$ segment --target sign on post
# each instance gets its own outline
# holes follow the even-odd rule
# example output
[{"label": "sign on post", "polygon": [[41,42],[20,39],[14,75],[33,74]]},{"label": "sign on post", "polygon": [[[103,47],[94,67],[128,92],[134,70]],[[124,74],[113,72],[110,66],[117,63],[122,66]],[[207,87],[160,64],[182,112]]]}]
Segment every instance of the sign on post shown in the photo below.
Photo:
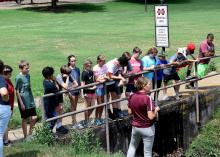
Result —
[{"label": "sign on post", "polygon": [[168,27],[156,27],[156,46],[159,47],[169,47],[169,38],[168,31]]},{"label": "sign on post", "polygon": [[155,6],[155,42],[157,47],[169,47],[169,31],[168,14],[168,10],[167,5],[157,5],[159,6]]}]

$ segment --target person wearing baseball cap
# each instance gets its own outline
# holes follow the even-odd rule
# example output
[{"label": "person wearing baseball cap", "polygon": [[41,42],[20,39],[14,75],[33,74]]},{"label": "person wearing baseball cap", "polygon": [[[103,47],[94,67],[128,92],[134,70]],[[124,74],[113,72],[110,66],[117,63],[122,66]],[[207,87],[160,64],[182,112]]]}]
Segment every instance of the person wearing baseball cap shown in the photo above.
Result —
[{"label": "person wearing baseball cap", "polygon": [[[196,47],[194,43],[190,42],[189,42],[186,47],[180,48],[178,48],[178,53],[182,53],[185,58],[187,58],[187,56],[191,56],[192,59],[187,59],[188,62],[186,62],[180,66],[179,67],[179,68],[184,67],[188,66],[187,67],[186,80],[189,79],[191,79],[192,78],[191,73],[191,72],[193,65],[193,61],[197,60],[196,59],[193,55]],[[192,82],[188,85],[187,83],[186,88],[187,89],[195,88],[194,87],[194,83]]]},{"label": "person wearing baseball cap", "polygon": [[[178,71],[180,67],[182,67],[186,65],[187,58],[186,57],[186,49],[184,48],[178,48],[176,52],[170,59],[169,64],[171,65],[175,65],[175,66],[167,68],[166,67],[163,71],[164,77],[164,87],[166,87],[167,86],[169,81],[172,80],[173,80],[173,83],[179,83],[180,79],[179,74],[178,76]],[[179,100],[179,91],[180,85],[176,85],[175,87],[174,85],[174,90],[176,94],[176,99]],[[169,97],[167,95],[167,91],[165,88],[164,93],[163,101],[164,100],[169,100]]]}]

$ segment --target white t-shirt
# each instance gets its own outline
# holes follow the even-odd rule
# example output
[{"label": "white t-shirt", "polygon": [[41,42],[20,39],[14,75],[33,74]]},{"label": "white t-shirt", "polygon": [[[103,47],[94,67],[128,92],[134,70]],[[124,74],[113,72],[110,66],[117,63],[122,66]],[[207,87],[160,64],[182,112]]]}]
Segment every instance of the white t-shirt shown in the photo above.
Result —
[{"label": "white t-shirt", "polygon": [[[93,71],[95,78],[99,77],[97,78],[103,77],[103,79],[106,75],[107,77],[108,69],[106,65],[103,65],[101,68],[98,64],[93,67]],[[97,88],[101,88],[104,86],[102,85],[98,85]]]}]

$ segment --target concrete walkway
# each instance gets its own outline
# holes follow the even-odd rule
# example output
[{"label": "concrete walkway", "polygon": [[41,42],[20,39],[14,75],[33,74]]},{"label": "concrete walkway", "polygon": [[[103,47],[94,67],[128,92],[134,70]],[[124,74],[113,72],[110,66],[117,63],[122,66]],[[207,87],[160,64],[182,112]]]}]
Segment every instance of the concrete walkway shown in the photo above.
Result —
[{"label": "concrete walkway", "polygon": [[[36,7],[51,6],[51,0],[33,0],[33,4],[31,4],[31,0],[22,0],[21,5],[17,4],[15,1],[15,0],[14,1],[10,0],[5,0],[4,2],[0,2],[0,10],[11,9],[18,9],[25,8]],[[88,3],[103,3],[108,1],[110,0],[59,0],[60,1],[56,4],[58,5],[67,4],[71,4]]]},{"label": "concrete walkway", "polygon": [[[210,90],[211,88],[215,88],[218,86],[220,86],[220,76],[218,75],[215,76],[201,80],[200,82],[199,80],[199,92],[202,92],[209,89]],[[23,137],[22,129],[21,128],[17,128],[19,129],[11,130],[9,132],[9,138],[12,142],[13,141],[21,140]],[[181,93],[182,97],[186,97],[191,96],[195,94],[195,90],[187,89],[185,89],[185,85],[181,85],[180,90],[180,95]],[[71,124],[71,117],[67,117],[63,119],[63,124],[66,125],[70,126]],[[81,113],[77,115],[77,121],[80,121],[84,119],[84,115],[85,114]],[[126,110],[127,108],[127,102],[125,101],[120,103],[123,110]],[[168,91],[168,96],[172,96],[174,95],[174,91],[173,88],[169,88]],[[77,109],[78,110],[84,109],[85,108],[85,104],[83,103],[79,103]],[[161,91],[159,95],[159,101],[161,100],[163,96],[162,91]],[[94,113],[93,111],[92,118],[94,118]],[[104,117],[104,111],[103,113],[103,119]],[[124,98],[124,95],[123,96]]]}]

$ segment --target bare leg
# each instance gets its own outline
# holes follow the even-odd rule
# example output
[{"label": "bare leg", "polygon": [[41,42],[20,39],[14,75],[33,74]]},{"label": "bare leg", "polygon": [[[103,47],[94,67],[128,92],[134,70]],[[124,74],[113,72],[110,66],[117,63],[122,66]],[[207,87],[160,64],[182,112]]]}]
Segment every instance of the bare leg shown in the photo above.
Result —
[{"label": "bare leg", "polygon": [[[95,104],[95,100],[96,99],[92,98],[90,100],[90,106],[94,106]],[[88,116],[90,117],[93,111],[93,109],[88,111]]]},{"label": "bare leg", "polygon": [[[90,107],[91,105],[91,98],[87,97],[85,97],[86,105],[86,107]],[[89,117],[91,114],[91,110],[87,111],[85,113],[85,121],[88,122],[89,121]]]},{"label": "bare leg", "polygon": [[[69,95],[71,96],[69,96],[71,105],[71,109],[72,113],[74,111],[76,111],[77,104],[78,100],[78,96]],[[73,115],[72,117],[72,121],[73,125],[77,123],[76,120],[76,115]]]},{"label": "bare leg", "polygon": [[31,120],[30,124],[29,135],[32,135],[33,129],[34,126],[36,122],[37,116],[31,116]]},{"label": "bare leg", "polygon": [[27,136],[27,123],[26,119],[22,118],[22,127],[24,138],[28,137]]},{"label": "bare leg", "polygon": [[[58,115],[62,115],[63,111],[63,105],[64,104],[60,103],[59,106],[57,106],[56,110],[58,114]],[[62,117],[61,119],[57,119],[57,125],[60,125],[56,127],[59,128],[62,124]]]},{"label": "bare leg", "polygon": [[[167,89],[165,88],[163,91],[163,95],[166,96],[167,96]],[[168,82],[164,82],[163,85],[163,87],[166,87],[167,86]]]},{"label": "bare leg", "polygon": [[[101,119],[103,111],[103,108],[105,107],[100,107],[99,114],[98,113],[98,118]],[[101,96],[101,103],[104,103],[104,96]]]},{"label": "bare leg", "polygon": [[[175,87],[174,85],[174,89],[177,97],[178,95],[179,97],[179,93],[180,85],[176,85]],[[174,80],[174,83],[179,83],[179,80]]]},{"label": "bare leg", "polygon": [[[120,98],[120,95],[118,95],[114,92],[111,92],[112,101],[113,100],[115,100]],[[120,103],[118,102],[116,103],[114,103],[112,104],[113,108],[121,109],[120,108]]]}]

